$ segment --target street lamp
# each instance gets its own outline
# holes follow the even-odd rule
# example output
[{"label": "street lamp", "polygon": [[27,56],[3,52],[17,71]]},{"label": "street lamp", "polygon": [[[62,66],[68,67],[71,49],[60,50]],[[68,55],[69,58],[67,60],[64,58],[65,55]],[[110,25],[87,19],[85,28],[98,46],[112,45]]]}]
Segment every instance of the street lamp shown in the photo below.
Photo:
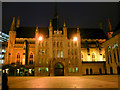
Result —
[{"label": "street lamp", "polygon": [[77,41],[77,37],[75,37],[74,36],[73,41]]},{"label": "street lamp", "polygon": [[39,41],[42,41],[43,39],[43,37],[41,35],[39,38]]}]

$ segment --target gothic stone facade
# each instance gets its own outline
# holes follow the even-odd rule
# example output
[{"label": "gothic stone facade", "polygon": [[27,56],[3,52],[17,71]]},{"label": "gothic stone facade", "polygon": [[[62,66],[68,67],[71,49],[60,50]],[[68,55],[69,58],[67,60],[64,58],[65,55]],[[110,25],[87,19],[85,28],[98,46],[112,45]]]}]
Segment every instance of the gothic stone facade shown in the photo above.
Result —
[{"label": "gothic stone facade", "polygon": [[[51,21],[47,30],[49,32],[47,36],[42,33],[42,28],[38,27],[35,28],[33,33],[34,35],[34,37],[30,38],[31,37],[18,37],[17,38],[18,34],[25,35],[24,33],[17,33],[18,31],[14,28],[18,28],[20,27],[15,26],[15,21],[14,17],[13,20],[10,31],[9,32],[9,37],[8,46],[6,50],[6,55],[5,64],[16,64],[16,63],[27,66],[31,69],[34,67],[36,77],[37,76],[46,76],[51,75],[49,76],[60,75],[77,75],[96,74],[105,74],[105,55],[104,57],[105,51],[102,44],[102,43],[106,41],[106,39],[102,38],[88,38],[90,39],[86,38],[80,35],[83,35],[81,32],[83,32],[77,27],[75,28],[76,30],[75,34],[74,32],[71,38],[68,38],[68,31],[71,32],[66,26],[65,21],[62,28],[58,30],[53,30],[53,27]],[[83,31],[84,33],[84,36],[88,34],[87,33],[84,29]],[[27,33],[28,33],[31,31],[29,30]],[[42,37],[42,40],[39,39],[41,39],[40,36]],[[17,23],[18,26],[20,26],[18,24],[20,23]],[[22,29],[19,30],[22,31]],[[93,33],[89,34],[92,35],[92,34]],[[29,34],[27,34],[27,35],[29,36]],[[30,73],[29,70],[28,73]]]}]

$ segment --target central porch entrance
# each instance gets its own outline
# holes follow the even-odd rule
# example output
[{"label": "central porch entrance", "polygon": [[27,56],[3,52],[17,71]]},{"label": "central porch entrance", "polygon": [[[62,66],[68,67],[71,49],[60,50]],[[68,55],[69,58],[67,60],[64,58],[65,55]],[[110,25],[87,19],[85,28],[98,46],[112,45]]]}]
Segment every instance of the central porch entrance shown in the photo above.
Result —
[{"label": "central porch entrance", "polygon": [[61,63],[57,63],[56,65],[55,63],[54,72],[54,76],[64,76],[64,67]]}]

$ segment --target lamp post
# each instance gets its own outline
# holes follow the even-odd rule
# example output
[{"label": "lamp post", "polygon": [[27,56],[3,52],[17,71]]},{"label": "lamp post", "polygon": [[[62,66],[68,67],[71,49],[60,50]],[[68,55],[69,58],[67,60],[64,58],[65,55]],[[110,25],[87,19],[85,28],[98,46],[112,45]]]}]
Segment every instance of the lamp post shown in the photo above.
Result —
[{"label": "lamp post", "polygon": [[77,37],[74,37],[73,40],[74,41],[76,42],[77,41]]}]

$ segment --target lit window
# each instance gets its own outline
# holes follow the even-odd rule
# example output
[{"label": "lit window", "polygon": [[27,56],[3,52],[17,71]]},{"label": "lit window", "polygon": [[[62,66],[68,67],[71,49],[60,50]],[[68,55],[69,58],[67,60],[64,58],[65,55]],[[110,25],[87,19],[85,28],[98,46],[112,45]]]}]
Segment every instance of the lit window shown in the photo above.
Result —
[{"label": "lit window", "polygon": [[20,63],[20,54],[18,52],[17,57],[17,63]]},{"label": "lit window", "polygon": [[33,64],[33,54],[31,52],[30,57],[29,64]]},{"label": "lit window", "polygon": [[71,68],[69,68],[69,72],[71,72]]},{"label": "lit window", "polygon": [[5,49],[2,49],[2,52],[6,52]]},{"label": "lit window", "polygon": [[48,68],[46,68],[46,72],[48,72]]},{"label": "lit window", "polygon": [[95,61],[95,55],[96,54],[92,53],[92,61]]},{"label": "lit window", "polygon": [[61,58],[63,58],[63,51],[61,49]]},{"label": "lit window", "polygon": [[78,72],[78,67],[76,67],[76,72]]},{"label": "lit window", "polygon": [[41,72],[41,68],[38,68],[38,72],[40,73]]},{"label": "lit window", "polygon": [[73,67],[73,72],[75,72],[74,68]]},{"label": "lit window", "polygon": [[111,47],[109,45],[108,47],[108,51],[110,51]]}]

